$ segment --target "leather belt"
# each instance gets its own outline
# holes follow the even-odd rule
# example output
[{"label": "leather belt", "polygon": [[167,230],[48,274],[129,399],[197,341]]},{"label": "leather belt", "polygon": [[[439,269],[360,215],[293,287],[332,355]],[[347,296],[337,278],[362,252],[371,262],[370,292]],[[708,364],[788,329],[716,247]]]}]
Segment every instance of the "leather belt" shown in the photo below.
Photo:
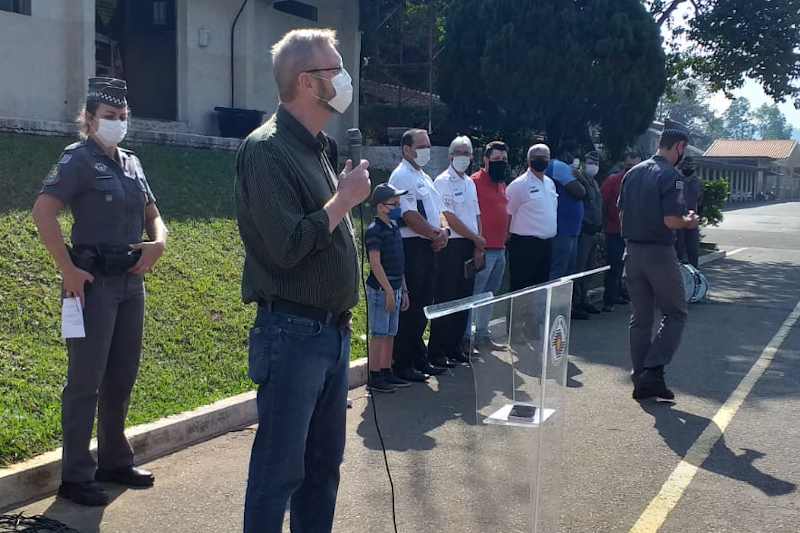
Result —
[{"label": "leather belt", "polygon": [[335,312],[312,306],[284,300],[274,300],[259,299],[258,305],[268,311],[290,314],[297,316],[319,321],[325,325],[330,325],[338,327],[347,327],[352,316],[352,311]]}]

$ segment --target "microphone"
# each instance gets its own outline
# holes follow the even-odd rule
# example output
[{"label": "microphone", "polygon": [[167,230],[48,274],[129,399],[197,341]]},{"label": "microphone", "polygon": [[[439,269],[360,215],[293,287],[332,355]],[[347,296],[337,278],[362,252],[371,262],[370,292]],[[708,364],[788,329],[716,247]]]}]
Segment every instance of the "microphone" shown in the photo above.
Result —
[{"label": "microphone", "polygon": [[360,164],[361,160],[361,156],[362,134],[358,128],[351,128],[346,131],[346,138],[348,146],[350,158],[352,161],[352,167],[354,168]]}]

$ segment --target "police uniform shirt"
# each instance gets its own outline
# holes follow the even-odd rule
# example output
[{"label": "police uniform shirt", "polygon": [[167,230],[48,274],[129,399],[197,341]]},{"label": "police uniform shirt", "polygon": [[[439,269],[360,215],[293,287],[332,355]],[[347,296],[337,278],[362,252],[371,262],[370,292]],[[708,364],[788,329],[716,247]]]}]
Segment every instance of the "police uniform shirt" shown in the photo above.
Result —
[{"label": "police uniform shirt", "polygon": [[676,169],[662,156],[657,155],[633,167],[623,178],[618,205],[622,213],[622,237],[633,242],[670,245],[674,245],[674,232],[663,223],[664,216],[683,216],[687,213],[683,179]]},{"label": "police uniform shirt", "polygon": [[542,239],[548,239],[554,237],[557,232],[557,214],[558,196],[554,182],[546,174],[541,181],[528,170],[509,184],[505,191],[509,201],[506,209],[511,217],[510,233],[523,236],[533,236]]},{"label": "police uniform shirt", "polygon": [[[407,194],[400,196],[400,207],[403,214],[409,211],[419,212],[433,228],[441,228],[440,214],[444,209],[440,196],[431,179],[424,171],[416,169],[404,158],[392,173],[388,183],[400,190],[408,190]],[[402,226],[400,230],[402,238],[423,237],[407,226]]]},{"label": "police uniform shirt", "polygon": [[[441,197],[444,211],[451,213],[463,223],[473,233],[478,234],[477,218],[480,213],[476,188],[474,182],[466,175],[461,178],[451,166],[436,178],[434,185]],[[453,230],[450,238],[465,238],[454,230]]]},{"label": "police uniform shirt", "polygon": [[146,205],[155,204],[155,198],[148,184],[139,159],[130,151],[118,148],[120,162],[108,157],[103,150],[92,138],[69,145],[45,179],[41,193],[52,195],[70,207],[74,220],[70,239],[74,245],[91,245],[124,246],[141,242],[144,225]]}]

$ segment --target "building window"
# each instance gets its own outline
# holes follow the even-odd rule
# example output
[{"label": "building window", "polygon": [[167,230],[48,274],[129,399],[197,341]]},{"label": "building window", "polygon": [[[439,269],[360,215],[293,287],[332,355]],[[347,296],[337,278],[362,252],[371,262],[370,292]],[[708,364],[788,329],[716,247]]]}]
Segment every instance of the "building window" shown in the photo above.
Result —
[{"label": "building window", "polygon": [[4,11],[26,15],[31,16],[31,0],[0,0],[0,11]]},{"label": "building window", "polygon": [[166,25],[167,21],[167,3],[164,1],[154,1],[153,4],[153,25],[157,26],[161,26]]}]

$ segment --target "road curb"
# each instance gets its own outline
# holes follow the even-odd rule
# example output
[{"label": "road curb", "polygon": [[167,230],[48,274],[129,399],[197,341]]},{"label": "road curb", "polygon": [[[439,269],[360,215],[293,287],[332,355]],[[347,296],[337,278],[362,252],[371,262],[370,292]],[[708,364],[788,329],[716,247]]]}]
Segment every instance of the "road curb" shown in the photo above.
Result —
[{"label": "road curb", "polygon": [[[137,463],[145,463],[234,430],[241,429],[257,422],[256,395],[254,390],[182,413],[169,416],[154,422],[126,429],[126,434],[136,453]],[[53,494],[60,484],[62,452],[59,448],[0,471],[0,511],[9,510]],[[366,384],[368,373],[367,357],[350,362],[349,386],[352,389]],[[96,440],[92,439],[90,447],[96,457]]]}]

